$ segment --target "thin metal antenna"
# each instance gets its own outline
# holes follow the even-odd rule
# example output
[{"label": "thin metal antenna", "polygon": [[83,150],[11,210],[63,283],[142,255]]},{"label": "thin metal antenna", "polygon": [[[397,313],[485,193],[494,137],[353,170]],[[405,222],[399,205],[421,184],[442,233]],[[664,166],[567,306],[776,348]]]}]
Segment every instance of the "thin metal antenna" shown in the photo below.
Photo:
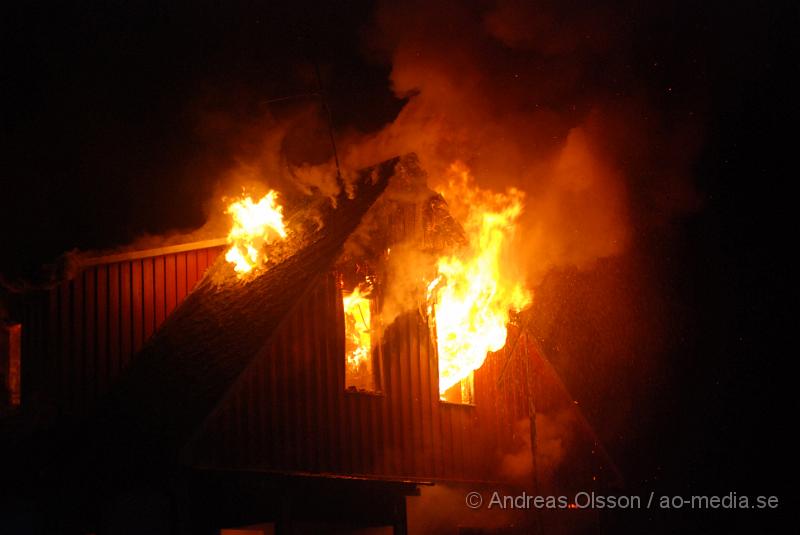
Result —
[{"label": "thin metal antenna", "polygon": [[341,189],[343,186],[343,182],[335,139],[332,117],[326,94],[323,87],[319,64],[316,60],[314,62],[315,72],[318,84],[318,94],[320,95],[323,107],[327,117],[329,134],[335,161],[336,169],[336,176],[337,184]]}]

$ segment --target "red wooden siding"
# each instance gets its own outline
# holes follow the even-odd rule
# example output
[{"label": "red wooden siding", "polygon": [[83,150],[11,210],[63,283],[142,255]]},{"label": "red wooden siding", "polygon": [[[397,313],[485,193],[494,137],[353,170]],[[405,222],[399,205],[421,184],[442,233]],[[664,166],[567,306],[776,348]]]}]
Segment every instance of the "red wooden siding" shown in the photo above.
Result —
[{"label": "red wooden siding", "polygon": [[84,268],[74,277],[47,291],[29,295],[23,310],[23,367],[24,395],[44,395],[50,397],[60,410],[67,413],[79,412],[89,407],[107,388],[147,339],[194,286],[221,251],[220,245],[198,249],[95,264]]},{"label": "red wooden siding", "polygon": [[[333,276],[320,276],[312,291],[286,319],[270,343],[247,370],[208,421],[197,441],[186,450],[188,464],[211,468],[270,470],[292,472],[317,472],[447,480],[498,480],[502,455],[519,449],[520,437],[514,437],[515,421],[525,416],[519,408],[526,406],[513,400],[522,385],[498,385],[498,377],[507,357],[504,351],[489,356],[483,367],[475,373],[475,406],[455,405],[439,401],[437,364],[427,325],[417,313],[402,316],[386,330],[383,345],[384,386],[381,394],[346,392],[344,386],[344,332],[341,298]],[[513,359],[506,376],[519,376]]]}]

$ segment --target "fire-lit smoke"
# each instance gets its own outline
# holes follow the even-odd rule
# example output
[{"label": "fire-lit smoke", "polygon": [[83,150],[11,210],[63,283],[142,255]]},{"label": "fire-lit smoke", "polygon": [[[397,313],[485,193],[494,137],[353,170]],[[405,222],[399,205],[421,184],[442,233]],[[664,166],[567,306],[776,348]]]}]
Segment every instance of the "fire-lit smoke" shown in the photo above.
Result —
[{"label": "fire-lit smoke", "polygon": [[[517,263],[524,267],[531,282],[536,284],[551,267],[562,265],[586,266],[594,260],[623,252],[630,242],[640,213],[631,214],[631,196],[647,196],[639,205],[651,216],[685,204],[689,196],[678,184],[677,168],[687,160],[686,152],[675,151],[675,143],[653,144],[671,153],[658,155],[659,166],[642,171],[656,159],[646,140],[651,137],[646,98],[637,92],[637,82],[625,64],[622,19],[604,8],[566,9],[557,4],[501,0],[494,2],[431,1],[396,4],[387,1],[378,9],[367,45],[376,58],[391,62],[391,80],[395,95],[408,100],[394,121],[378,132],[370,135],[353,134],[343,143],[346,166],[354,168],[398,154],[416,152],[431,179],[431,187],[439,191],[446,182],[448,167],[456,160],[469,165],[481,187],[501,192],[512,186],[526,193],[526,210],[520,218]],[[453,212],[459,210],[462,198],[445,196]]]},{"label": "fire-lit smoke", "polygon": [[277,192],[271,190],[256,203],[248,196],[230,203],[226,211],[232,218],[232,224],[227,240],[230,246],[225,255],[225,259],[232,264],[237,274],[242,276],[265,264],[268,258],[264,248],[277,238],[286,238],[287,234],[283,219],[283,208],[277,202]]},{"label": "fire-lit smoke", "polygon": [[521,192],[512,188],[505,194],[492,194],[474,187],[468,168],[459,163],[450,168],[451,181],[448,189],[458,193],[470,210],[463,227],[470,242],[466,250],[439,258],[437,264],[438,275],[428,286],[429,300],[434,301],[438,353],[440,392],[443,393],[482,365],[488,353],[499,350],[505,345],[510,311],[520,311],[531,302],[531,295],[525,288],[523,280],[516,278],[513,270],[504,269],[516,223],[523,209]]}]

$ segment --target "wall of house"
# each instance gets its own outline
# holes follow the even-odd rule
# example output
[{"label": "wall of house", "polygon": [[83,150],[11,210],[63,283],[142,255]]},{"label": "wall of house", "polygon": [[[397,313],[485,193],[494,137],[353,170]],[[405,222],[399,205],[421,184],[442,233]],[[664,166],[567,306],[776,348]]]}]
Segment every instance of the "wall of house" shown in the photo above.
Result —
[{"label": "wall of house", "polygon": [[[320,274],[312,289],[286,317],[278,331],[207,420],[201,433],[186,451],[186,463],[199,467],[364,475],[374,477],[471,481],[509,480],[503,469],[506,459],[529,455],[530,441],[518,423],[525,419],[528,387],[519,368],[523,359],[510,357],[505,350],[488,356],[483,366],[475,374],[475,405],[448,404],[439,400],[436,356],[427,324],[417,312],[401,316],[385,330],[382,340],[382,385],[379,393],[345,391],[344,328],[341,294],[333,273]],[[29,295],[23,314],[23,393],[27,398],[47,397],[61,413],[76,414],[86,410],[104,392],[163,321],[185,297],[222,250],[221,245],[193,250],[96,263],[50,290]],[[434,238],[426,235],[426,217],[418,204],[400,203],[383,210],[379,227],[387,230],[389,244],[411,237],[427,244]]]},{"label": "wall of house", "polygon": [[194,286],[222,250],[222,245],[162,254],[154,251],[144,256],[134,254],[128,259],[117,257],[84,267],[73,278],[64,281],[51,289],[26,295],[20,318],[23,326],[22,347],[22,381],[23,403],[42,397],[53,405],[60,413],[75,414],[84,411],[103,393],[141,347]]},{"label": "wall of house", "polygon": [[427,326],[417,312],[402,316],[385,330],[382,353],[384,377],[380,394],[345,391],[344,327],[341,297],[334,275],[321,275],[311,291],[285,320],[274,337],[207,421],[201,436],[186,450],[186,463],[209,469],[247,469],[286,472],[316,472],[412,479],[498,481],[509,479],[501,468],[508,456],[527,454],[530,442],[519,436],[520,426],[514,424],[524,417],[526,385],[512,383],[525,375],[519,373],[520,359],[512,360],[506,381],[497,382],[509,356],[503,351],[490,355],[475,375],[475,402],[473,406],[451,404],[439,401],[437,362]]}]

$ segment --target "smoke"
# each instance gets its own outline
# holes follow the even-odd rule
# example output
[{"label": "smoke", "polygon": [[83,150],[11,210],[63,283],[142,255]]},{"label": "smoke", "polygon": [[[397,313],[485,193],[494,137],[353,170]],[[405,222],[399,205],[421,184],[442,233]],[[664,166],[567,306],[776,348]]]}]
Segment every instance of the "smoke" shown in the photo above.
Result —
[{"label": "smoke", "polygon": [[528,485],[533,480],[534,474],[540,488],[558,488],[555,479],[573,446],[577,435],[581,432],[579,421],[576,416],[574,408],[569,407],[547,412],[536,412],[536,452],[535,467],[531,447],[530,418],[522,418],[515,422],[513,435],[515,440],[513,450],[503,456],[499,471],[503,477],[520,485]]},{"label": "smoke", "polygon": [[[487,507],[493,491],[512,493],[511,489],[489,489],[480,487],[443,484],[437,484],[433,486],[420,486],[420,496],[407,498],[409,532],[427,535],[455,534],[465,532],[496,532],[501,533],[530,524],[526,511],[519,509],[505,509],[498,507]],[[471,492],[481,492],[484,506],[477,509],[471,509],[465,505],[465,496]]]},{"label": "smoke", "polygon": [[[421,307],[420,274],[426,275],[431,280],[436,272],[436,257],[429,252],[421,251],[415,244],[404,243],[393,248],[386,262],[386,282],[385,293],[381,310],[381,323],[389,326],[401,313]],[[415,269],[408,268],[415,265]]]},{"label": "smoke", "polygon": [[225,161],[214,184],[214,192],[205,210],[211,216],[225,210],[223,198],[238,195],[242,190],[263,194],[268,189],[276,189],[289,201],[296,201],[305,196],[317,194],[333,198],[338,192],[335,168],[332,163],[330,140],[320,101],[312,98],[302,99],[296,103],[273,103],[260,101],[243,90],[240,99],[251,104],[243,110],[229,104],[235,97],[226,96],[223,105],[216,105],[211,95],[201,98],[194,104],[197,134],[208,145],[225,156]]},{"label": "smoke", "polygon": [[[399,154],[415,151],[431,178],[431,188],[442,190],[448,167],[459,159],[471,169],[481,187],[502,191],[513,186],[526,192],[526,207],[516,251],[534,284],[554,265],[586,266],[596,259],[622,253],[640,231],[694,205],[692,190],[684,178],[694,143],[690,124],[654,130],[658,115],[647,107],[647,95],[631,71],[624,17],[607,9],[566,10],[557,3],[537,3],[503,0],[489,3],[444,1],[380,4],[367,35],[368,49],[375,59],[391,62],[391,85],[396,96],[408,100],[394,121],[378,132],[368,135],[351,133],[344,144],[344,166],[355,168]],[[447,198],[453,209],[458,210],[459,198]],[[647,146],[656,146],[662,153],[654,154]]]}]

